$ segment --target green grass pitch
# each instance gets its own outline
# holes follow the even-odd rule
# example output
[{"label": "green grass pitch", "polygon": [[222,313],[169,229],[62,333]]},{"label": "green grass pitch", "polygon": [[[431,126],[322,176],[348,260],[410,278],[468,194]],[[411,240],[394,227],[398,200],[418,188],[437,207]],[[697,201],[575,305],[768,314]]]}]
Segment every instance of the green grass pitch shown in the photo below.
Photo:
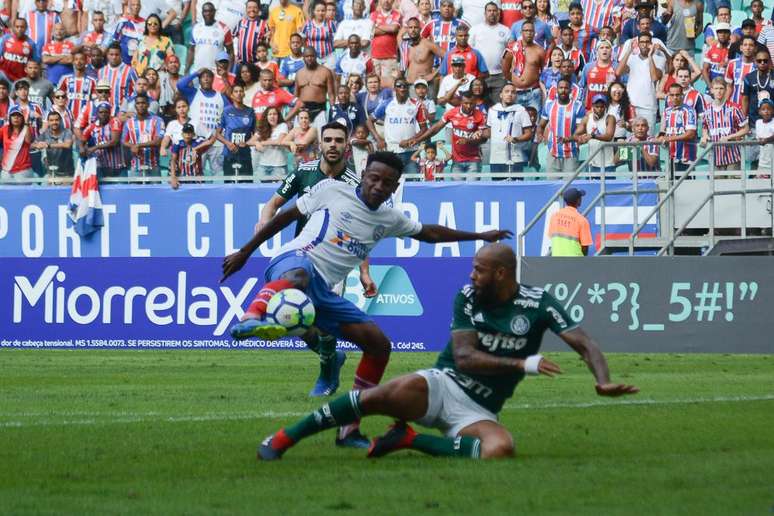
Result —
[{"label": "green grass pitch", "polygon": [[[774,509],[774,356],[704,355],[608,355],[613,378],[640,386],[641,394],[616,401],[596,396],[586,367],[572,353],[550,353],[566,372],[561,378],[527,378],[502,412],[502,421],[516,437],[517,459],[493,462],[438,459],[404,451],[375,461],[365,460],[363,451],[336,449],[332,430],[305,440],[277,463],[258,463],[254,449],[264,436],[320,404],[306,396],[316,375],[315,357],[309,352],[249,351],[36,351],[4,350],[0,352],[0,514],[315,514],[357,515],[448,514],[771,514]],[[387,378],[433,364],[434,354],[393,354]],[[388,419],[371,418],[362,425],[369,436],[385,430]],[[341,377],[349,386],[359,355],[351,354]]]}]

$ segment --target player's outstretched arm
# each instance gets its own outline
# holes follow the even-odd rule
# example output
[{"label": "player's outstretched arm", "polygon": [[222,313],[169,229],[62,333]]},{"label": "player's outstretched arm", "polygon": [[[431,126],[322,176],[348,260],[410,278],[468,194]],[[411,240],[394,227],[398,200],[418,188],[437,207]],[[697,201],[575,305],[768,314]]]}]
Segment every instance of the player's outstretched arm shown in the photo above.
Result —
[{"label": "player's outstretched arm", "polygon": [[598,395],[605,396],[619,396],[627,394],[634,394],[640,391],[638,388],[632,385],[620,384],[611,383],[609,375],[608,365],[604,356],[599,348],[590,336],[580,327],[564,332],[559,335],[562,339],[579,354],[586,363],[596,380],[596,390]]},{"label": "player's outstretched arm", "polygon": [[489,242],[494,242],[512,237],[513,233],[509,230],[493,230],[479,233],[456,230],[444,226],[432,224],[423,224],[422,230],[412,237],[418,240],[431,243],[440,242],[483,240]]},{"label": "player's outstretched arm", "polygon": [[453,353],[455,364],[460,371],[464,373],[484,375],[496,375],[520,372],[528,372],[532,374],[542,374],[548,376],[552,376],[562,373],[559,366],[546,358],[539,355],[534,355],[535,366],[534,370],[527,365],[527,361],[532,359],[524,359],[496,356],[479,350],[477,346],[478,342],[478,335],[476,331],[460,331],[452,331],[452,339]]},{"label": "player's outstretched arm", "polygon": [[224,281],[231,275],[241,269],[244,264],[252,253],[264,242],[286,227],[291,223],[301,216],[301,214],[296,206],[290,208],[282,211],[271,219],[256,232],[249,242],[236,252],[224,258],[222,267],[223,275],[220,282]]}]

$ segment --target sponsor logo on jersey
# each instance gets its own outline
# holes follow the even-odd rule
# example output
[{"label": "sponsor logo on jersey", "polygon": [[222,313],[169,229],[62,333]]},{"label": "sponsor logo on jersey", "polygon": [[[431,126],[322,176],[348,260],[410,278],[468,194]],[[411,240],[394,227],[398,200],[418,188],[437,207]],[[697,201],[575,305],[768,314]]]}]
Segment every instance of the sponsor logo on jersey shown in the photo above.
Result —
[{"label": "sponsor logo on jersey", "polygon": [[533,300],[520,298],[514,301],[514,305],[519,306],[521,306],[525,308],[538,308],[539,306],[539,302]]},{"label": "sponsor logo on jersey", "polygon": [[385,231],[386,227],[382,225],[376,225],[373,231],[373,235],[372,235],[374,240],[377,241],[381,240],[384,236]]},{"label": "sponsor logo on jersey", "polygon": [[484,321],[484,317],[482,313],[481,312],[477,312],[471,319],[471,321],[474,323],[478,322],[479,323],[483,323]]},{"label": "sponsor logo on jersey", "polygon": [[330,239],[331,243],[341,248],[363,260],[367,257],[369,250],[366,244],[361,242],[350,235],[338,229],[335,236]]},{"label": "sponsor logo on jersey", "polygon": [[488,351],[493,352],[497,351],[498,349],[512,351],[516,351],[521,349],[527,345],[527,338],[513,336],[515,335],[500,333],[502,332],[492,333],[478,332],[479,341],[483,347],[487,348]]},{"label": "sponsor logo on jersey", "polygon": [[510,327],[512,332],[517,335],[525,335],[529,331],[530,327],[530,323],[528,319],[523,315],[518,315],[511,320]]},{"label": "sponsor logo on jersey", "polygon": [[567,321],[564,318],[554,307],[548,306],[547,310],[552,316],[561,329],[564,329],[568,327]]}]

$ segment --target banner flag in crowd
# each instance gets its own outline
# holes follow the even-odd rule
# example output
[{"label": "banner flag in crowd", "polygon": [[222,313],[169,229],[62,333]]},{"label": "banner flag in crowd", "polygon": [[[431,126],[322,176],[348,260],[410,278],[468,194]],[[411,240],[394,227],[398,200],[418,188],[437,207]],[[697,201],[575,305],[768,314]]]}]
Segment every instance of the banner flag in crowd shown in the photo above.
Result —
[{"label": "banner flag in crowd", "polygon": [[97,159],[93,157],[86,160],[78,160],[68,206],[69,215],[77,233],[81,236],[87,236],[100,229],[104,225],[101,199],[97,175]]}]

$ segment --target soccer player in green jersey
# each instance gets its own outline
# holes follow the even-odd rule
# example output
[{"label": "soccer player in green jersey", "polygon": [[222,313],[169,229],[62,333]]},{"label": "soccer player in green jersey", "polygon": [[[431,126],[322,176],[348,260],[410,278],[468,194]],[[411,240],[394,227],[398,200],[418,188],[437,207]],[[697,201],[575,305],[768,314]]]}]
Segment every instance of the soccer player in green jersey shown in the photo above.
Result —
[{"label": "soccer player in green jersey", "polygon": [[[639,392],[634,385],[611,383],[605,358],[595,343],[568,315],[555,298],[543,290],[518,284],[515,279],[515,256],[511,248],[503,244],[495,243],[482,248],[474,257],[470,283],[458,293],[455,300],[451,339],[433,368],[402,376],[374,388],[362,391],[352,391],[330,402],[296,423],[280,430],[264,440],[257,451],[261,460],[276,460],[300,440],[323,430],[343,425],[369,415],[387,415],[399,420],[386,434],[373,440],[368,452],[368,457],[378,457],[400,449],[413,449],[432,455],[477,458],[510,457],[514,455],[513,439],[507,429],[498,423],[497,414],[525,375],[553,375],[561,373],[559,366],[538,353],[546,329],[557,333],[586,362],[595,379],[597,395],[618,396]],[[444,436],[417,433],[406,421],[441,430]]]}]

